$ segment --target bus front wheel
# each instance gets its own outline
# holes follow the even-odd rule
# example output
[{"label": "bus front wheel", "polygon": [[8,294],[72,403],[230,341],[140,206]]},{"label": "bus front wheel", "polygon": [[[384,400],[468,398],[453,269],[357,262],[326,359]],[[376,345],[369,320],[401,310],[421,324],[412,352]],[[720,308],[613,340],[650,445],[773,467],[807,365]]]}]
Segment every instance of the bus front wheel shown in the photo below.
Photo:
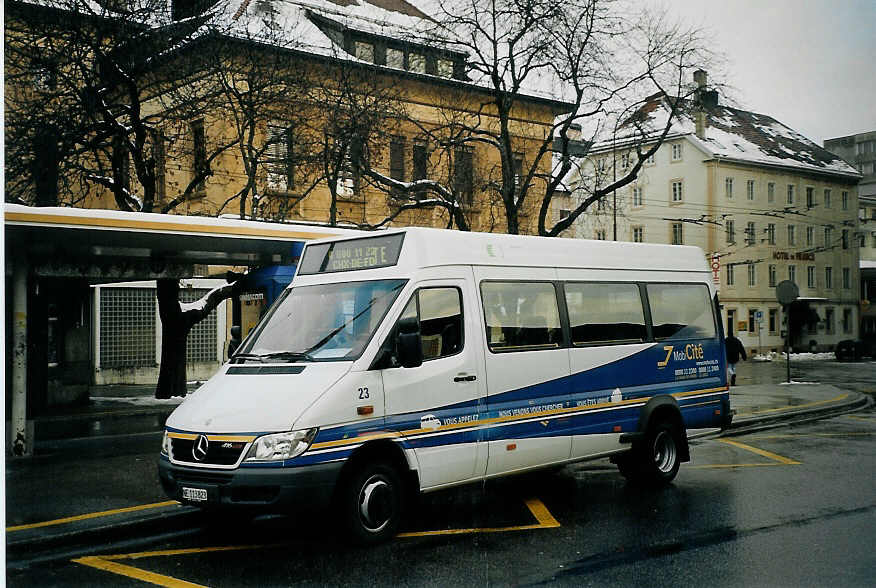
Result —
[{"label": "bus front wheel", "polygon": [[402,515],[404,498],[402,481],[395,468],[384,462],[365,464],[352,473],[340,492],[340,513],[350,541],[356,544],[365,545],[375,544],[387,540],[395,535],[398,529]]}]

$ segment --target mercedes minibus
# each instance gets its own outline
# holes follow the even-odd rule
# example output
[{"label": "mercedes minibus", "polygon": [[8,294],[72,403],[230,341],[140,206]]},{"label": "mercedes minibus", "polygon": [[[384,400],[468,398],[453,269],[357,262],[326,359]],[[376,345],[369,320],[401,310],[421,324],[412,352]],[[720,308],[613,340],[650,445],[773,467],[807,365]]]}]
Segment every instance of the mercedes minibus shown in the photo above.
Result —
[{"label": "mercedes minibus", "polygon": [[665,484],[674,479],[681,463],[689,460],[688,437],[728,426],[731,417],[723,340],[714,284],[702,250],[693,247],[472,233],[409,227],[361,237],[312,241],[305,246],[294,280],[225,365],[168,418],[158,466],[166,494],[184,503],[213,508],[255,507],[270,510],[333,505],[350,539],[363,544],[387,539],[397,531],[406,500],[410,495],[582,460],[610,457],[622,474],[634,483]]}]

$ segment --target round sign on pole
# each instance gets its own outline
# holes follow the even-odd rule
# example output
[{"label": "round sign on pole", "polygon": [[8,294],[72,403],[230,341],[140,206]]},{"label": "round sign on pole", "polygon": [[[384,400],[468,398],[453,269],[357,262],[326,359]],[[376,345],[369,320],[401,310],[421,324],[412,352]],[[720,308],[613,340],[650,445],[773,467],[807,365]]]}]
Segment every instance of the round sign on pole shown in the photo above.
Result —
[{"label": "round sign on pole", "polygon": [[792,280],[785,280],[776,285],[776,297],[779,303],[785,305],[790,304],[796,300],[799,296],[799,288]]}]

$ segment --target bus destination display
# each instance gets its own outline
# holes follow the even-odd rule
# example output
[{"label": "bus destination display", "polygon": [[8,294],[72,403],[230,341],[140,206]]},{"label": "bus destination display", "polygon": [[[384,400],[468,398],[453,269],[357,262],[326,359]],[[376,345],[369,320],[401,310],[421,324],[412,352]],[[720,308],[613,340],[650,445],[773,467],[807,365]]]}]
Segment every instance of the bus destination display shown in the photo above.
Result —
[{"label": "bus destination display", "polygon": [[384,267],[395,265],[398,261],[404,234],[399,234],[380,236],[308,246],[305,251],[299,270],[299,274],[303,275],[368,269]]}]

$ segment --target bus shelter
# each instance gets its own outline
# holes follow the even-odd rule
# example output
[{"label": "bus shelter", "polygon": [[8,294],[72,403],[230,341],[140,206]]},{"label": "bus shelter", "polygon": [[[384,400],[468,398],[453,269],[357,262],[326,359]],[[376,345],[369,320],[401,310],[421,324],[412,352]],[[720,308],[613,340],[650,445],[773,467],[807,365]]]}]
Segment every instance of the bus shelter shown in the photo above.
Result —
[{"label": "bus shelter", "polygon": [[[8,453],[18,456],[32,453],[33,435],[29,421],[52,403],[49,383],[58,379],[86,387],[93,382],[94,350],[102,341],[94,341],[95,320],[94,285],[125,283],[166,278],[189,279],[219,266],[248,270],[252,276],[248,281],[269,301],[290,281],[305,241],[360,232],[350,229],[304,224],[271,223],[239,219],[195,217],[89,209],[34,207],[7,204],[4,208],[4,230],[6,293],[6,396]],[[102,316],[100,320],[110,322],[114,317]]]}]

